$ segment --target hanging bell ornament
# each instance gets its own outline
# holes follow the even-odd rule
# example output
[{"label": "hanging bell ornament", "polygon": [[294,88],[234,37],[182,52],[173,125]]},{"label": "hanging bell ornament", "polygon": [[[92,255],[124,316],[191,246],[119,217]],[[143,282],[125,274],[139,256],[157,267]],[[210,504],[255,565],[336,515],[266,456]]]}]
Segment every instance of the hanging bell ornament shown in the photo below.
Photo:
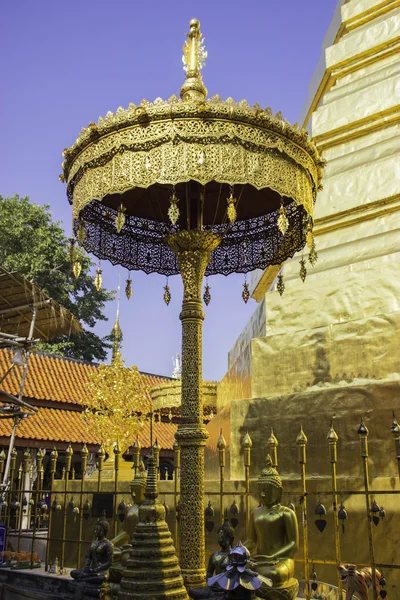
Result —
[{"label": "hanging bell ornament", "polygon": [[79,222],[77,234],[77,239],[80,246],[82,246],[86,238],[86,232],[84,224],[85,223],[81,220],[79,220]]},{"label": "hanging bell ornament", "polygon": [[246,281],[243,285],[242,297],[244,302],[247,304],[248,301],[250,297],[249,287],[247,282]]},{"label": "hanging bell ornament", "polygon": [[132,294],[132,281],[129,273],[129,278],[126,280],[125,293],[128,300],[131,298]]},{"label": "hanging bell ornament", "polygon": [[118,209],[118,211],[117,215],[115,219],[115,224],[117,232],[118,233],[120,233],[125,223],[126,218],[124,213],[126,212],[126,208],[124,207],[122,203],[121,203]]},{"label": "hanging bell ornament", "polygon": [[168,215],[172,225],[175,225],[179,219],[180,213],[179,209],[177,205],[179,201],[178,197],[176,195],[174,190],[170,199],[170,205],[168,211]]},{"label": "hanging bell ornament", "polygon": [[310,264],[314,267],[318,259],[318,255],[316,250],[315,241],[313,237],[312,246],[309,255],[309,260]]},{"label": "hanging bell ornament", "polygon": [[99,267],[96,271],[96,275],[94,280],[94,284],[97,291],[100,291],[102,284],[102,271]]},{"label": "hanging bell ornament", "polygon": [[205,286],[203,297],[203,300],[206,306],[208,306],[211,300],[210,287],[207,283]]},{"label": "hanging bell ornament", "polygon": [[283,294],[285,289],[285,285],[283,279],[283,275],[281,274],[279,274],[277,280],[277,285],[276,287],[281,297]]},{"label": "hanging bell ornament", "polygon": [[303,256],[299,262],[300,266],[300,277],[303,282],[305,281],[307,274],[306,264],[304,259]]},{"label": "hanging bell ornament", "polygon": [[171,297],[170,288],[168,284],[167,283],[164,287],[164,293],[163,298],[166,305],[168,306],[171,300]]},{"label": "hanging bell ornament", "polygon": [[70,263],[73,265],[75,261],[76,255],[75,243],[75,239],[71,238],[73,239],[70,239],[70,245],[68,251]]},{"label": "hanging bell ornament", "polygon": [[289,219],[288,221],[286,210],[284,206],[282,201],[281,200],[281,205],[279,209],[279,214],[277,223],[279,229],[283,236],[287,232],[289,225]]},{"label": "hanging bell ornament", "polygon": [[233,502],[230,507],[229,511],[232,516],[230,519],[230,522],[233,528],[235,529],[239,522],[238,516],[239,510],[235,500],[233,500]]},{"label": "hanging bell ornament", "polygon": [[52,510],[57,512],[61,511],[62,507],[57,498],[55,498],[52,504]]},{"label": "hanging bell ornament", "polygon": [[321,533],[323,532],[325,528],[327,523],[326,519],[320,518],[327,514],[326,513],[326,509],[323,504],[319,501],[315,509],[315,515],[321,517],[315,520],[315,524],[317,528]]},{"label": "hanging bell ornament", "polygon": [[371,508],[372,515],[372,519],[376,527],[379,523],[379,519],[380,521],[378,514],[379,516],[380,509],[376,501],[373,501]]},{"label": "hanging bell ornament", "polygon": [[227,216],[229,220],[229,221],[232,225],[236,220],[237,216],[236,205],[235,207],[236,200],[233,195],[233,191],[231,189],[230,195],[227,199],[227,205],[228,203],[227,210]]},{"label": "hanging bell ornament", "polygon": [[85,520],[87,520],[90,516],[90,504],[88,499],[87,498],[83,506],[83,510],[82,515]]},{"label": "hanging bell ornament", "polygon": [[204,512],[205,518],[205,526],[206,530],[210,533],[214,528],[214,523],[212,519],[214,515],[214,509],[213,509],[211,501],[209,501],[207,506]]},{"label": "hanging bell ornament", "polygon": [[73,269],[73,273],[76,279],[78,279],[82,269],[82,267],[81,263],[79,259],[76,259],[73,264],[72,271]]},{"label": "hanging bell ornament", "polygon": [[317,591],[318,588],[317,575],[315,571],[314,566],[311,575],[311,580],[312,580],[311,584],[311,588],[314,592]]},{"label": "hanging bell ornament", "polygon": [[348,514],[343,505],[340,505],[338,513],[338,518],[340,522],[341,520],[342,526],[342,531],[344,534],[345,530],[344,521],[348,518]]},{"label": "hanging bell ornament", "polygon": [[121,523],[125,520],[126,510],[126,505],[123,499],[121,501],[118,505],[118,509],[117,511],[119,520]]},{"label": "hanging bell ornament", "polygon": [[310,250],[311,250],[313,245],[314,239],[313,231],[311,222],[310,221],[307,228],[306,241],[307,245],[309,249]]}]

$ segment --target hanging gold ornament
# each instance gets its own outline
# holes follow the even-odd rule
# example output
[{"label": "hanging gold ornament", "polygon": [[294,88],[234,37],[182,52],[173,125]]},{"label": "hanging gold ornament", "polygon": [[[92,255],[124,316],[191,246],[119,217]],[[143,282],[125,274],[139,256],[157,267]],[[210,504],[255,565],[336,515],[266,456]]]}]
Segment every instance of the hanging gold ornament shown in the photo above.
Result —
[{"label": "hanging gold ornament", "polygon": [[82,246],[86,238],[86,232],[84,222],[85,221],[79,220],[77,235],[78,244]]},{"label": "hanging gold ornament", "polygon": [[236,205],[235,207],[236,199],[233,195],[233,188],[231,188],[230,195],[227,199],[227,205],[228,203],[227,212],[227,216],[231,224],[233,224],[236,220],[237,216]]},{"label": "hanging gold ornament", "polygon": [[126,281],[125,293],[128,300],[131,298],[132,294],[132,282],[131,277],[129,272],[129,277]]},{"label": "hanging gold ornament", "polygon": [[72,265],[73,265],[75,260],[76,254],[75,243],[75,239],[71,238],[73,239],[70,239],[70,246],[68,251],[69,257],[69,259]]},{"label": "hanging gold ornament", "polygon": [[171,297],[170,288],[168,284],[168,282],[164,287],[164,296],[163,294],[164,301],[166,304],[168,306],[171,300]]},{"label": "hanging gold ornament", "polygon": [[300,277],[302,280],[304,282],[306,278],[307,274],[306,264],[304,259],[303,256],[299,262],[300,266]]},{"label": "hanging gold ornament", "polygon": [[74,261],[72,269],[73,271],[73,273],[76,279],[78,279],[82,269],[82,266],[80,261],[77,257]]},{"label": "hanging gold ornament", "polygon": [[203,300],[206,306],[208,306],[211,300],[210,287],[208,284],[209,283],[206,283],[203,296]]},{"label": "hanging gold ornament", "polygon": [[316,249],[315,243],[315,239],[313,238],[311,249],[309,255],[309,261],[312,266],[316,266],[315,265],[318,259],[318,255]]},{"label": "hanging gold ornament", "polygon": [[281,297],[283,294],[285,289],[285,285],[283,279],[283,275],[281,274],[279,274],[277,280],[278,278],[277,285],[277,290]]},{"label": "hanging gold ornament", "polygon": [[100,291],[102,284],[102,271],[99,267],[96,271],[96,275],[94,280],[94,284],[97,291]]},{"label": "hanging gold ornament", "polygon": [[307,228],[306,241],[306,242],[309,249],[311,250],[314,242],[314,237],[313,232],[312,225],[310,222]]},{"label": "hanging gold ornament", "polygon": [[124,207],[122,203],[121,203],[118,209],[118,213],[115,219],[115,224],[117,232],[118,233],[120,233],[125,223],[126,218],[124,213],[126,212],[126,208]]},{"label": "hanging gold ornament", "polygon": [[178,208],[177,204],[179,200],[175,193],[174,189],[172,195],[170,198],[170,205],[168,211],[168,215],[171,222],[174,226],[176,224],[179,218],[180,214],[179,208]]},{"label": "hanging gold ornament", "polygon": [[247,282],[245,281],[243,285],[242,297],[244,302],[247,304],[248,301],[250,297],[249,287]]},{"label": "hanging gold ornament", "polygon": [[278,228],[284,236],[289,226],[289,222],[287,217],[286,210],[283,204],[283,202],[281,202],[281,207],[280,205],[279,211],[278,222],[277,220]]}]

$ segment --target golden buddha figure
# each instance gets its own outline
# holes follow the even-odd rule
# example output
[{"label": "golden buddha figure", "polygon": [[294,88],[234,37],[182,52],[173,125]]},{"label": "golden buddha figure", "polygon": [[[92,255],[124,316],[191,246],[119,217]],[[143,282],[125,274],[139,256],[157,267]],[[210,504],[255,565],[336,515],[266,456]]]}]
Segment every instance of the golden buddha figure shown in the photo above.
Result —
[{"label": "golden buddha figure", "polygon": [[272,580],[272,587],[262,586],[257,592],[257,596],[270,600],[293,600],[296,596],[298,589],[298,582],[294,577],[294,558],[298,548],[298,526],[296,514],[289,508],[281,505],[282,487],[282,481],[277,471],[272,465],[271,457],[267,455],[266,465],[257,481],[261,495],[261,505],[251,512],[249,528],[249,538],[244,544],[252,554],[253,568],[260,574]]},{"label": "golden buddha figure", "polygon": [[135,531],[139,518],[139,506],[144,502],[147,477],[142,460],[134,477],[130,484],[130,488],[133,504],[128,510],[125,517],[122,530],[112,541],[114,548],[113,561],[110,570],[110,582],[119,583],[126,565],[126,561],[129,556],[129,552],[131,548],[131,540]]}]

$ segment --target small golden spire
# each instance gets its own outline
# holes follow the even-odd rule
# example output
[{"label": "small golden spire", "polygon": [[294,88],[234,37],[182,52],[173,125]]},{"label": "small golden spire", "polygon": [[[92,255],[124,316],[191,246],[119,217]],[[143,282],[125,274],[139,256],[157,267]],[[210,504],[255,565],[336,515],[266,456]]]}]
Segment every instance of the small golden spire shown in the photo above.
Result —
[{"label": "small golden spire", "polygon": [[121,349],[121,343],[123,335],[119,322],[120,302],[120,282],[121,274],[119,274],[119,281],[117,291],[117,305],[116,320],[110,335],[113,344],[112,349],[112,357],[111,362],[113,363]]},{"label": "small golden spire", "polygon": [[204,101],[207,95],[207,91],[202,80],[201,70],[205,64],[207,53],[204,46],[204,39],[200,31],[200,22],[196,19],[190,20],[190,30],[187,34],[187,39],[183,47],[183,56],[182,58],[186,75],[186,79],[180,90],[180,95],[182,100],[200,101]]}]

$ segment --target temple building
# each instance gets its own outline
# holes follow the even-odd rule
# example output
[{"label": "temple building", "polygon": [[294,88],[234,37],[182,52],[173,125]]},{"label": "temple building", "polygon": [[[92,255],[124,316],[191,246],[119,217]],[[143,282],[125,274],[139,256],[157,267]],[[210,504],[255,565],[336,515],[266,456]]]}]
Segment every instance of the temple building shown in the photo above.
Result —
[{"label": "temple building", "polygon": [[[85,403],[86,387],[90,377],[97,365],[83,361],[39,353],[31,353],[23,399],[33,406],[39,408],[38,412],[22,420],[17,427],[16,447],[20,452],[26,448],[52,450],[55,445],[61,456],[70,442],[78,462],[79,452],[83,444],[87,444],[90,454],[89,465],[95,466],[96,453],[99,446],[98,440],[91,434],[81,417]],[[177,415],[169,419],[166,414],[153,424],[153,437],[157,439],[161,449],[160,458],[162,463],[163,459],[171,462],[173,454],[172,450],[176,428]],[[3,390],[9,394],[18,395],[21,378],[22,367],[15,367],[2,383]],[[12,423],[9,418],[0,422],[0,446],[7,450]],[[146,373],[142,373],[144,383],[147,388],[167,382],[169,378]],[[0,373],[5,373],[11,364],[12,353],[5,349],[0,349]],[[144,450],[149,447],[150,433],[149,423],[145,422],[139,436],[139,442]],[[152,407],[150,395],[146,392],[143,398],[143,413],[148,413]],[[8,402],[7,398],[0,397],[0,401]],[[57,468],[62,469],[62,459]]]}]

